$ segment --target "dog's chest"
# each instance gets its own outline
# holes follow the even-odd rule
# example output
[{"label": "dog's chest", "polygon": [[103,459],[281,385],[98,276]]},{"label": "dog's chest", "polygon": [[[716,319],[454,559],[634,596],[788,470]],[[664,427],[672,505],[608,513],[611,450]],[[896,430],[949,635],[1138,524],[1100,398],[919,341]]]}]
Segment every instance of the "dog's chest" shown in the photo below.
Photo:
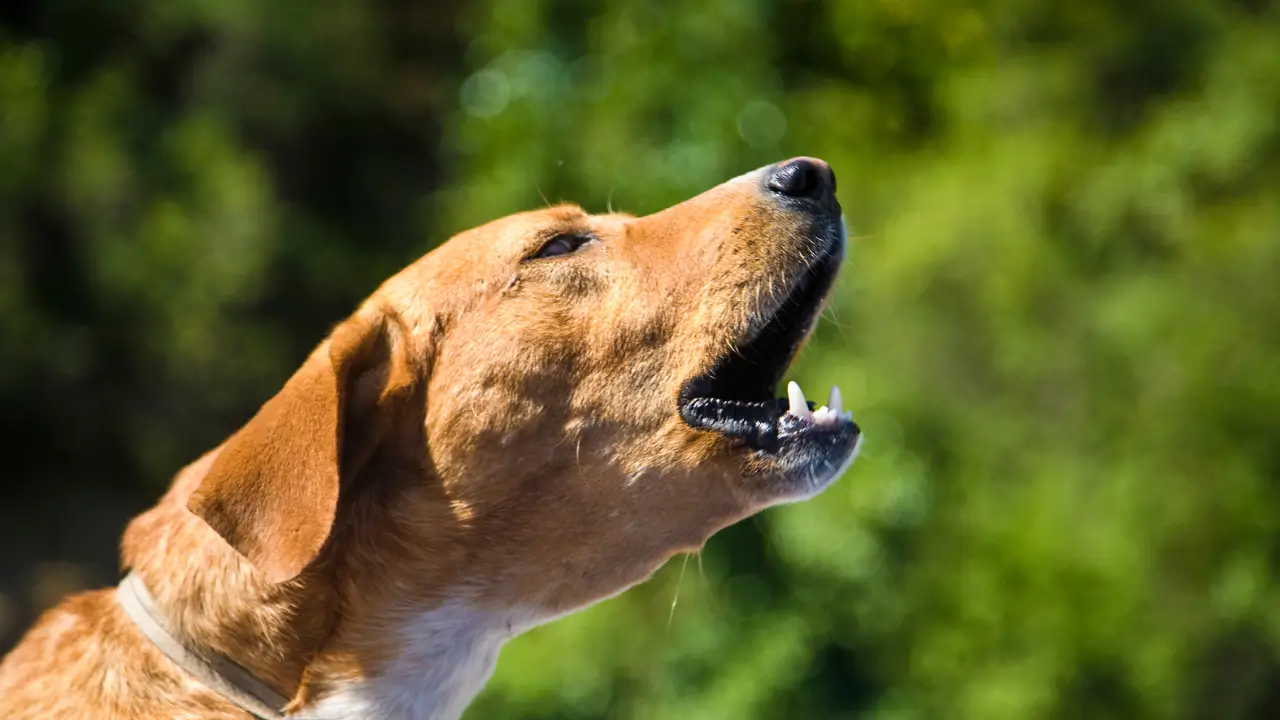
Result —
[{"label": "dog's chest", "polygon": [[303,713],[303,717],[319,720],[445,720],[457,719],[491,676],[502,646],[507,640],[530,625],[513,617],[472,610],[463,604],[452,601],[436,609],[410,618],[398,631],[402,650],[382,674],[341,686]]}]

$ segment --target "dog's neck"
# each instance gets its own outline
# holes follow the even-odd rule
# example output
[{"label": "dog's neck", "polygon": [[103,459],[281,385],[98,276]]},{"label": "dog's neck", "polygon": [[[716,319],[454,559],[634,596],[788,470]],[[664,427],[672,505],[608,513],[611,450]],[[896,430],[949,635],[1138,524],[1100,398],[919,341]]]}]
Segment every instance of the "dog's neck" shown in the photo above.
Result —
[{"label": "dog's neck", "polygon": [[133,521],[125,535],[126,561],[153,591],[159,607],[182,631],[184,641],[224,654],[293,701],[290,711],[305,719],[342,720],[349,718],[399,720],[458,717],[492,674],[501,647],[508,639],[544,620],[528,610],[477,603],[474,591],[444,570],[438,578],[416,577],[407,599],[396,581],[373,564],[394,560],[363,555],[372,566],[355,576],[327,566],[281,587],[267,584],[184,508],[184,498],[207,466],[208,456],[182,472],[162,502]]},{"label": "dog's neck", "polygon": [[502,644],[534,622],[528,617],[473,609],[464,600],[452,599],[431,610],[407,613],[395,623],[401,643],[397,652],[376,674],[344,680],[341,668],[319,668],[328,678],[322,681],[325,694],[301,712],[301,717],[319,720],[382,718],[389,720],[419,720],[457,718],[492,675]]},{"label": "dog's neck", "polygon": [[[626,524],[603,512],[579,516],[573,524],[529,524],[546,515],[533,512],[506,516],[508,524],[479,531],[458,519],[457,511],[444,496],[398,492],[390,476],[376,486],[382,492],[354,493],[330,545],[342,553],[325,555],[295,580],[273,585],[186,507],[186,500],[212,464],[213,452],[181,471],[164,499],[131,523],[124,536],[125,563],[139,575],[186,640],[234,660],[291,701],[289,712],[305,718],[410,720],[457,717],[490,676],[503,643],[527,629],[610,596],[645,578],[677,549],[697,547],[715,528],[735,519],[732,507],[688,504],[681,534],[626,534]],[[637,492],[637,514],[648,517],[673,510],[662,494]],[[597,548],[573,542],[578,533],[613,539]],[[414,487],[442,487],[413,477]],[[554,566],[538,565],[538,558],[555,557]],[[626,541],[626,554],[611,551]],[[496,546],[485,538],[509,540]]]}]

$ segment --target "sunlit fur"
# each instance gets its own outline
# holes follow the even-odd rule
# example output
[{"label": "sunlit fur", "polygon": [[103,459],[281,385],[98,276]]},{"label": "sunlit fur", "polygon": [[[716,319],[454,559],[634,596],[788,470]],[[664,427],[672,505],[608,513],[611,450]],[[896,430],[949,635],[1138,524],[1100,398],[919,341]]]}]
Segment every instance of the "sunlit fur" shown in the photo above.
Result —
[{"label": "sunlit fur", "polygon": [[[305,716],[414,718],[455,717],[486,680],[502,641],[528,627],[588,605],[643,580],[674,553],[698,548],[717,530],[784,498],[769,489],[814,479],[782,477],[769,458],[712,433],[692,430],[678,418],[676,400],[681,383],[705,370],[772,314],[809,261],[803,219],[768,198],[757,171],[652,216],[590,215],[571,205],[515,215],[460,234],[385,282],[323,342],[276,397],[226,442],[180,472],[165,497],[129,525],[123,540],[123,562],[141,575],[190,643],[231,656],[292,700],[289,710]],[[73,596],[45,615],[0,666],[0,716],[12,719],[246,718],[166,661],[123,616],[109,589]],[[590,232],[599,239],[568,256],[525,261],[550,237],[568,232]]]}]

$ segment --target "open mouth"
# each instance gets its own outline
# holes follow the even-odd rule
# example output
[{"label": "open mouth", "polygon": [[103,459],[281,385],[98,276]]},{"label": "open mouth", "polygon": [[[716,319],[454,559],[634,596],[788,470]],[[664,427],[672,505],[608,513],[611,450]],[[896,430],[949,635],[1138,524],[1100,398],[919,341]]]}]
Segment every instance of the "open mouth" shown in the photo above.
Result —
[{"label": "open mouth", "polygon": [[835,279],[843,255],[844,225],[834,223],[822,233],[826,241],[821,254],[806,270],[770,320],[743,345],[721,358],[709,371],[684,383],[678,400],[681,419],[694,428],[715,431],[743,441],[750,447],[768,453],[776,453],[790,440],[803,438],[823,444],[845,445],[847,440],[856,440],[860,432],[849,413],[843,411],[839,388],[832,388],[826,407],[815,408],[795,382],[789,384],[787,398],[775,398],[775,390],[814,324]]}]

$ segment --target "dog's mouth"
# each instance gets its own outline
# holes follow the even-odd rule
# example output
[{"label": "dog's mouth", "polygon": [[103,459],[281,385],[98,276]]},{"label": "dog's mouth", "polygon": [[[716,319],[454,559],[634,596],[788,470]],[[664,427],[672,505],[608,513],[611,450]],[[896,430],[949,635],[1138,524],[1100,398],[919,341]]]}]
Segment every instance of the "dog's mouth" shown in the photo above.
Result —
[{"label": "dog's mouth", "polygon": [[815,451],[841,463],[835,456],[853,453],[861,434],[850,413],[843,410],[839,389],[833,386],[826,407],[815,408],[795,382],[789,384],[786,398],[774,397],[777,386],[815,324],[835,280],[844,252],[844,223],[837,221],[822,230],[823,245],[817,258],[805,270],[774,314],[748,341],[719,359],[709,371],[684,383],[678,399],[680,417],[693,428],[714,431],[738,440],[761,453],[778,454],[791,450]]}]

